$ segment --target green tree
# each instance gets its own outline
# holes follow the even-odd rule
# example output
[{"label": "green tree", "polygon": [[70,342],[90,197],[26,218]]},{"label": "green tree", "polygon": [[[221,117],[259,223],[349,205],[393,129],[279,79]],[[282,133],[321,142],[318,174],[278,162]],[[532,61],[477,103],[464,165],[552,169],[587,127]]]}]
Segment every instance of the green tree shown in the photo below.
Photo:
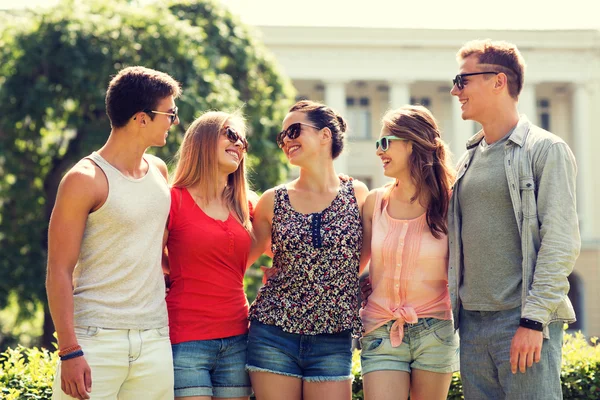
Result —
[{"label": "green tree", "polygon": [[[98,0],[65,0],[53,9],[27,12],[19,15],[4,15],[0,23],[0,215],[0,307],[4,307],[11,292],[17,294],[23,315],[31,302],[46,302],[44,283],[47,245],[47,227],[60,179],[76,161],[100,146],[107,139],[110,128],[104,109],[104,95],[110,76],[125,66],[142,65],[169,73],[183,84],[183,96],[177,101],[183,123],[174,129],[165,147],[153,151],[169,162],[179,145],[185,128],[200,112],[210,109],[234,110],[241,109],[248,118],[250,127],[251,165],[261,170],[251,176],[259,192],[279,182],[285,170],[281,154],[274,143],[274,137],[294,94],[289,80],[280,74],[263,46],[254,39],[252,33],[214,1],[175,1],[143,7],[125,1],[113,2]],[[51,343],[53,328],[46,308],[42,343],[47,346]]]}]

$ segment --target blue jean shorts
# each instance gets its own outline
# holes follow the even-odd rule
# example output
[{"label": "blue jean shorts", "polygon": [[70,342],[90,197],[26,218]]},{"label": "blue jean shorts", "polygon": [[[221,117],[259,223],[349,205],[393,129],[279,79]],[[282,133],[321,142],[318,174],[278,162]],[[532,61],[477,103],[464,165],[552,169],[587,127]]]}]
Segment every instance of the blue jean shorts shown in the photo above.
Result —
[{"label": "blue jean shorts", "polygon": [[253,319],[251,323],[249,332],[247,370],[251,372],[267,372],[299,378],[309,382],[341,381],[351,379],[352,353],[352,339],[350,330],[332,334],[304,335],[289,333],[276,326],[263,324]]},{"label": "blue jean shorts", "polygon": [[389,322],[366,335],[361,340],[361,367],[363,375],[370,372],[386,370],[403,371],[410,373],[413,368],[421,370],[439,373],[450,373],[459,370],[459,338],[454,329],[452,320],[441,320],[433,318],[421,318],[414,324],[408,324],[404,326],[404,335],[402,343],[397,347],[392,347],[390,339],[390,330],[394,321]]},{"label": "blue jean shorts", "polygon": [[174,369],[174,379],[175,397],[196,396],[209,396],[223,398],[241,397],[250,396],[252,392],[249,377],[245,369],[247,350],[247,334],[220,339],[203,340],[184,342],[172,345]]}]

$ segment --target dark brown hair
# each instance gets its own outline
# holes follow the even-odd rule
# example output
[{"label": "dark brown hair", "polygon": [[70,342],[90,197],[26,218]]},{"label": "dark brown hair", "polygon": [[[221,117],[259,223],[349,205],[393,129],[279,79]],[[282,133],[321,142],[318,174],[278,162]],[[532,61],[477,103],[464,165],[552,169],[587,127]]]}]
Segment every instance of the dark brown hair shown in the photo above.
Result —
[{"label": "dark brown hair", "polygon": [[[181,94],[180,84],[168,74],[151,69],[139,66],[123,68],[117,75],[113,77],[109,84],[105,99],[106,111],[112,127],[117,128],[125,126],[130,118],[135,114],[146,109],[154,110],[158,103],[163,99],[171,95],[176,98]],[[149,114],[150,119],[154,118],[154,114]]]},{"label": "dark brown hair", "polygon": [[455,173],[450,163],[446,144],[441,140],[440,131],[434,118],[427,108],[420,106],[405,106],[398,109],[387,111],[382,120],[383,127],[392,135],[409,140],[412,144],[412,152],[409,158],[411,176],[416,187],[416,192],[411,201],[423,198],[424,194],[429,196],[426,219],[429,227],[434,237],[438,239],[444,234],[448,234],[447,218],[450,193],[455,177]]},{"label": "dark brown hair", "polygon": [[457,59],[460,61],[472,55],[477,56],[481,68],[485,71],[489,71],[502,72],[507,76],[509,93],[514,99],[518,99],[524,84],[524,79],[525,63],[523,58],[516,45],[503,41],[494,41],[487,39],[485,40],[475,40],[464,44],[457,54]]},{"label": "dark brown hair", "polygon": [[344,146],[344,134],[347,129],[347,125],[342,117],[329,107],[321,103],[308,100],[302,100],[293,105],[290,109],[289,113],[297,111],[306,113],[309,120],[320,129],[327,127],[331,131],[332,137],[332,146],[331,150],[333,159],[335,159],[342,153]]}]

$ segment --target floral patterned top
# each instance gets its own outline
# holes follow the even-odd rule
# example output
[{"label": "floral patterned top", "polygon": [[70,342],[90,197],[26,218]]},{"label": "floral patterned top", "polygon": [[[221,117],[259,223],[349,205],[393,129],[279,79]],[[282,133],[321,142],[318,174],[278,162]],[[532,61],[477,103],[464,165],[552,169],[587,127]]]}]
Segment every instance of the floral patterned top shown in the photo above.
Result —
[{"label": "floral patterned top", "polygon": [[358,313],[358,297],[359,291],[358,276],[360,253],[362,245],[362,226],[358,205],[351,180],[341,180],[339,192],[330,205],[320,213],[302,214],[292,208],[287,189],[283,184],[275,189],[274,212],[272,224],[272,238],[273,266],[277,270],[259,291],[255,301],[250,308],[249,319],[276,326],[289,333],[311,335],[336,333],[346,330],[352,330],[353,336],[359,336],[363,330]]}]

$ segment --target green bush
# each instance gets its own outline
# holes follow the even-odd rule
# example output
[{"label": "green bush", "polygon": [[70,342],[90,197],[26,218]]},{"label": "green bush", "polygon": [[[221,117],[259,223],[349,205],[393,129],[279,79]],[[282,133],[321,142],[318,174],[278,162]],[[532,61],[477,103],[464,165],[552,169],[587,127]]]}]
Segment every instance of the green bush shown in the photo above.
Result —
[{"label": "green bush", "polygon": [[[51,391],[57,359],[57,355],[46,350],[20,346],[15,349],[9,349],[0,355],[0,398],[8,400],[27,399],[51,399]],[[600,346],[597,346],[597,338],[593,338],[590,344],[580,332],[573,334],[566,333],[563,348],[562,386],[564,399],[600,399]],[[363,400],[362,379],[360,372],[360,356],[357,350],[353,358],[353,373],[355,378],[353,384],[353,400]],[[463,399],[460,376],[457,372],[453,377],[448,399]]]},{"label": "green bush", "polygon": [[56,364],[58,357],[56,352],[50,352],[46,349],[28,348],[20,346],[15,349],[9,349],[0,355],[0,399],[12,400],[29,399],[34,400],[51,399],[52,393],[52,386],[54,378]]}]

